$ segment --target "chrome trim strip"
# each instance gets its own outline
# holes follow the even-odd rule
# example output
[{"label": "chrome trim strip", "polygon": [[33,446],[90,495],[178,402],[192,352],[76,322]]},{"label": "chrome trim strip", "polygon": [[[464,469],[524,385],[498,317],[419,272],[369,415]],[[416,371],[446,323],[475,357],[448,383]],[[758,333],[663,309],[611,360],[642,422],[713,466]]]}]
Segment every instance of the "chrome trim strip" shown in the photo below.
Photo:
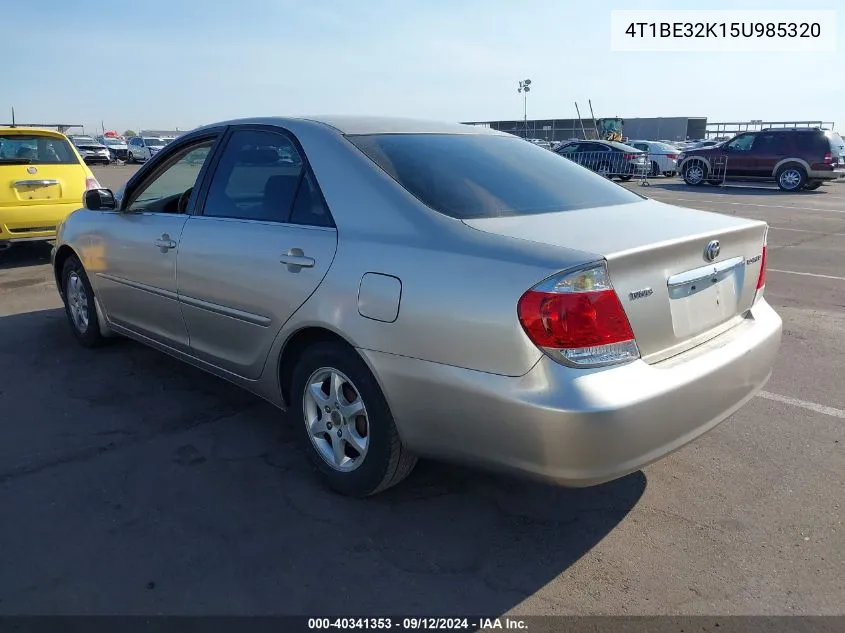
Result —
[{"label": "chrome trim strip", "polygon": [[52,179],[35,179],[31,180],[19,180],[14,183],[15,186],[43,186],[58,185],[60,181]]},{"label": "chrome trim strip", "polygon": [[720,276],[721,274],[739,266],[743,264],[746,259],[743,257],[735,257],[730,259],[673,275],[668,278],[667,285],[670,289],[676,287],[711,278],[714,275]]},{"label": "chrome trim strip", "polygon": [[179,299],[183,304],[224,316],[232,318],[254,325],[262,327],[269,327],[272,321],[271,318],[262,316],[194,298],[185,296],[179,296]]}]

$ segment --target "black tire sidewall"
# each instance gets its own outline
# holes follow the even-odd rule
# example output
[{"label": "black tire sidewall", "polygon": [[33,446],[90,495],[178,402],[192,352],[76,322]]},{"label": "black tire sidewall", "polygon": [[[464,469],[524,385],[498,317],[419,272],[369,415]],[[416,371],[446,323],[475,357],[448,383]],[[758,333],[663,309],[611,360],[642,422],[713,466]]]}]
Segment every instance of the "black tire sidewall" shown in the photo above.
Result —
[{"label": "black tire sidewall", "polygon": [[[375,378],[365,363],[355,351],[343,345],[334,343],[321,343],[309,348],[303,353],[294,370],[291,383],[291,404],[290,408],[292,423],[298,426],[302,442],[311,465],[328,487],[342,494],[359,497],[368,496],[377,490],[384,480],[391,464],[395,426],[389,407]],[[322,367],[329,367],[340,371],[350,379],[358,390],[366,408],[369,425],[369,444],[364,461],[358,468],[349,472],[340,472],[328,465],[318,453],[311,440],[303,416],[303,395],[305,384],[313,372]]]},{"label": "black tire sidewall", "polygon": [[[100,334],[93,289],[79,259],[75,256],[71,256],[65,262],[62,269],[62,288],[66,315],[70,327],[74,335],[81,344],[88,347],[92,347],[102,342],[103,338]],[[85,333],[81,333],[74,323],[67,295],[68,279],[72,272],[76,272],[82,282],[85,289],[88,309],[88,326]]]}]

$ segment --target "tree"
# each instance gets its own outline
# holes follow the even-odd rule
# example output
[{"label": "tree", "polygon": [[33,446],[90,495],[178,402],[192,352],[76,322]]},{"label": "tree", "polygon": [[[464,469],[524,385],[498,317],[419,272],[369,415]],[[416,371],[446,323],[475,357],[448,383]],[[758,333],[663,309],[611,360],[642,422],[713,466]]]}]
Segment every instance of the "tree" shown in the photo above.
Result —
[{"label": "tree", "polygon": [[136,136],[136,132],[132,130],[125,130],[123,134],[124,137],[131,137]]}]

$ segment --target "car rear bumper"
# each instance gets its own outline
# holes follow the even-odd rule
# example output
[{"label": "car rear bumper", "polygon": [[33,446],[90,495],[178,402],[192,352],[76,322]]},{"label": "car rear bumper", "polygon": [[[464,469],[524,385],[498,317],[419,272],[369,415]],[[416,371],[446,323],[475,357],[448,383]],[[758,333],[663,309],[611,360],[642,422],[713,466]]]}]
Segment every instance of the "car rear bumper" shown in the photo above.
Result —
[{"label": "car rear bumper", "polygon": [[57,225],[66,218],[69,213],[81,207],[81,203],[50,205],[38,205],[7,207],[0,207],[0,242],[10,242],[52,239],[56,236]]},{"label": "car rear bumper", "polygon": [[810,170],[808,173],[808,179],[832,180],[836,180],[845,178],[845,166],[832,169],[824,170]]},{"label": "car rear bumper", "polygon": [[378,352],[361,350],[379,379],[392,410],[401,437],[410,450],[426,456],[456,460],[518,472],[568,486],[590,486],[624,476],[676,450],[718,425],[759,391],[770,376],[780,344],[782,320],[764,300],[760,300],[741,323],[704,344],[653,366],[640,361],[612,368],[581,370],[568,369],[543,356],[530,372],[520,377],[505,377]]}]

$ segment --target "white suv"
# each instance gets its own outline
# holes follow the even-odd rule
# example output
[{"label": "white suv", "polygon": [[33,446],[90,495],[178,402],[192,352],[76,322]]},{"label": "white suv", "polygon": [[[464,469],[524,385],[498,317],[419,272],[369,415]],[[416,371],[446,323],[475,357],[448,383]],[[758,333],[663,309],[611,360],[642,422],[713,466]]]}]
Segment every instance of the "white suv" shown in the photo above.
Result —
[{"label": "white suv", "polygon": [[151,158],[167,144],[163,139],[155,137],[146,137],[137,136],[129,138],[128,144],[128,163],[141,162],[145,162]]}]

